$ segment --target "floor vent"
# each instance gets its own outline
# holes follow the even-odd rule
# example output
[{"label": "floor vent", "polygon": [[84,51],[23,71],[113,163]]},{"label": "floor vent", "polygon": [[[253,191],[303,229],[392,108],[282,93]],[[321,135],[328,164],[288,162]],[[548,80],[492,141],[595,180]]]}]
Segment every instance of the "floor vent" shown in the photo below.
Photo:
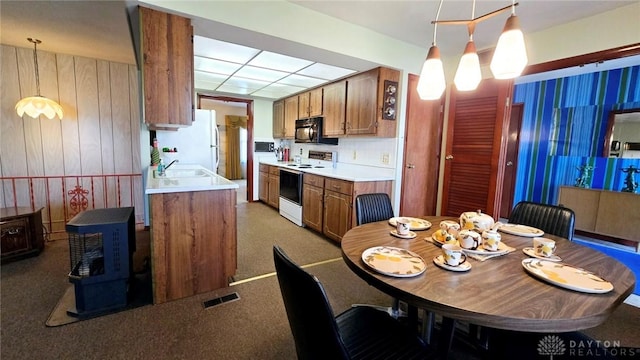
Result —
[{"label": "floor vent", "polygon": [[208,300],[203,303],[205,309],[225,303],[233,301],[240,299],[239,295],[235,292],[234,293],[222,296],[214,299]]}]

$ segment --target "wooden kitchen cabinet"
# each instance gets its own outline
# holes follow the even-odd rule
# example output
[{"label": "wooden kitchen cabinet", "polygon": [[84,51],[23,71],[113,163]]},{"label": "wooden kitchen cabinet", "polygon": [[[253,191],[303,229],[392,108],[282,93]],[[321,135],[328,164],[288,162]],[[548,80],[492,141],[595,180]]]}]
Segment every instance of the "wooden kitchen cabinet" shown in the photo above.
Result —
[{"label": "wooden kitchen cabinet", "polygon": [[264,164],[259,164],[259,200],[265,203],[268,203],[269,195],[268,197],[269,191],[269,166]]},{"label": "wooden kitchen cabinet", "polygon": [[328,237],[338,242],[340,242],[344,234],[352,227],[353,197],[353,182],[327,178],[325,184],[324,211],[324,220],[323,233]]},{"label": "wooden kitchen cabinet", "polygon": [[295,133],[295,122],[298,118],[298,107],[299,105],[298,96],[292,96],[294,97],[284,98],[284,129],[282,138],[287,139],[294,139]]},{"label": "wooden kitchen cabinet", "polygon": [[274,101],[273,106],[273,127],[272,134],[274,138],[285,138],[285,128],[284,105],[284,100],[277,100],[279,101]]},{"label": "wooden kitchen cabinet", "polygon": [[15,208],[4,208],[0,209],[0,237],[1,259],[2,263],[8,262],[39,254],[44,249],[44,235],[41,212],[42,208],[33,211],[28,207],[19,207]]},{"label": "wooden kitchen cabinet", "polygon": [[268,204],[277,209],[279,208],[279,200],[280,184],[279,167],[277,166],[269,166],[269,185]]},{"label": "wooden kitchen cabinet", "polygon": [[191,126],[193,119],[193,94],[194,88],[193,71],[194,67],[193,42],[193,30],[191,19],[143,7],[139,7],[140,35],[140,54],[139,65],[142,71],[143,93],[143,111],[144,121],[150,129],[169,130],[176,130],[180,127]]},{"label": "wooden kitchen cabinet", "polygon": [[311,174],[304,174],[303,179],[303,223],[308,227],[316,231],[321,232],[323,231],[324,195],[324,177]]},{"label": "wooden kitchen cabinet", "polygon": [[263,202],[277,209],[279,208],[279,166],[272,166],[264,164],[259,164],[259,199]]},{"label": "wooden kitchen cabinet", "polygon": [[323,116],[323,88],[316,88],[299,95],[298,98],[299,103],[298,108],[298,119],[303,119],[305,118]]},{"label": "wooden kitchen cabinet", "polygon": [[347,82],[344,80],[327,85],[323,87],[323,137],[337,137],[346,134],[345,127],[346,94]]},{"label": "wooden kitchen cabinet", "polygon": [[388,68],[379,67],[372,70],[355,75],[346,79],[347,83],[346,112],[346,127],[345,131],[347,135],[366,135],[378,137],[396,137],[396,121],[385,119],[383,114],[388,98],[385,94],[386,89],[385,81],[390,81],[395,83],[395,93],[393,108],[397,109],[397,86],[399,79],[399,72]]},{"label": "wooden kitchen cabinet", "polygon": [[372,193],[384,193],[391,194],[392,181],[375,181],[355,182],[332,178],[325,178],[323,230],[324,235],[338,242],[340,242],[346,232],[356,225],[355,202],[356,197],[361,194]]}]

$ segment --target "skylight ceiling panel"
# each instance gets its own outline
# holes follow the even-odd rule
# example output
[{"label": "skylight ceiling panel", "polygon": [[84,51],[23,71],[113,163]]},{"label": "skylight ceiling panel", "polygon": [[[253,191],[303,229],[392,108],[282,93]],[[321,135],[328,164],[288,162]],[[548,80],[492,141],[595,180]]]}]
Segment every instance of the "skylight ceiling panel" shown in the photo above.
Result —
[{"label": "skylight ceiling panel", "polygon": [[286,72],[261,68],[247,65],[243,67],[235,73],[235,75],[243,78],[259,80],[273,82],[285,77],[289,74]]},{"label": "skylight ceiling panel", "polygon": [[194,69],[197,71],[203,71],[220,74],[227,75],[231,75],[244,65],[240,64],[208,58],[198,57],[194,57]]},{"label": "skylight ceiling panel", "polygon": [[217,88],[216,91],[242,95],[247,95],[251,94],[254,90],[253,90],[246,88],[239,87],[227,84],[224,84]]},{"label": "skylight ceiling panel", "polygon": [[270,69],[284,71],[289,73],[298,71],[313,64],[313,62],[306,60],[266,51],[263,51],[248,63],[248,65]]},{"label": "skylight ceiling panel", "polygon": [[355,72],[354,70],[347,69],[319,63],[316,63],[308,67],[297,72],[297,74],[309,76],[327,80],[332,80],[351,74]]},{"label": "skylight ceiling panel", "polygon": [[194,38],[194,55],[227,61],[236,63],[245,64],[259,53],[260,50],[240,45],[220,41],[213,39],[201,37],[196,35]]},{"label": "skylight ceiling panel", "polygon": [[300,92],[306,89],[302,87],[291,86],[274,83],[264,88],[252,93],[251,96],[256,96],[273,99],[277,99],[288,96],[292,94]]},{"label": "skylight ceiling panel", "polygon": [[248,89],[250,92],[258,90],[270,84],[270,82],[244,78],[243,77],[233,76],[228,79],[223,85],[224,86],[229,85],[238,88],[244,89]]},{"label": "skylight ceiling panel", "polygon": [[295,74],[292,74],[283,79],[278,81],[279,84],[299,86],[304,88],[308,88],[317,86],[327,82],[326,80]]}]

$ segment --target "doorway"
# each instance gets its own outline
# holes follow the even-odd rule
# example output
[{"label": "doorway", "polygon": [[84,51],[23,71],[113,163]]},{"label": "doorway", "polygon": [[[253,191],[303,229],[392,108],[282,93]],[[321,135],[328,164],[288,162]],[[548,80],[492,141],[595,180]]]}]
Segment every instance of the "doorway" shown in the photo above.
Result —
[{"label": "doorway", "polygon": [[[253,143],[254,145],[253,136],[254,121],[253,112],[253,100],[222,96],[217,96],[202,94],[197,94],[197,109],[204,109],[219,110],[222,108],[227,107],[242,108],[237,114],[244,113],[247,119],[246,124],[246,128],[238,129],[239,154],[241,161],[242,174],[241,179],[232,179],[233,182],[237,180],[244,186],[240,186],[238,190],[238,200],[251,202],[253,198]],[[221,140],[222,146],[225,146],[225,141]],[[223,117],[230,114],[220,113]],[[246,162],[242,163],[245,158]]]}]

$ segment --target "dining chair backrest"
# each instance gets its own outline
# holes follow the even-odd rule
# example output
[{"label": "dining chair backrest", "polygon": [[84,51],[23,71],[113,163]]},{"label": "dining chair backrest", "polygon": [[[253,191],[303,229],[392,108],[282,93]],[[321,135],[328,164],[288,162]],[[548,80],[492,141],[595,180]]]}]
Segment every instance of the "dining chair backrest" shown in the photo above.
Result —
[{"label": "dining chair backrest", "polygon": [[388,194],[384,193],[371,193],[369,194],[361,194],[356,197],[356,225],[360,225],[372,222],[387,220],[394,217],[393,208]]},{"label": "dining chair backrest", "polygon": [[534,227],[540,229],[546,233],[562,237],[572,241],[575,229],[575,213],[570,209],[565,207],[526,201],[523,201],[516,204],[511,213],[509,219],[509,223],[520,224]]},{"label": "dining chair backrest", "polygon": [[277,276],[291,330],[294,338],[298,359],[324,358],[329,359],[348,359],[349,356],[341,339],[334,314],[322,285],[316,277],[308,273],[292,261],[278,246],[273,246],[273,253]]},{"label": "dining chair backrest", "polygon": [[279,285],[288,319],[293,336],[298,360],[314,360],[337,359],[367,360],[377,358],[410,359],[421,360],[433,358],[434,350],[426,345],[417,335],[416,329],[406,326],[392,317],[388,313],[366,306],[353,306],[335,316],[323,286],[316,277],[308,273],[296,264],[277,245],[272,248]]}]

